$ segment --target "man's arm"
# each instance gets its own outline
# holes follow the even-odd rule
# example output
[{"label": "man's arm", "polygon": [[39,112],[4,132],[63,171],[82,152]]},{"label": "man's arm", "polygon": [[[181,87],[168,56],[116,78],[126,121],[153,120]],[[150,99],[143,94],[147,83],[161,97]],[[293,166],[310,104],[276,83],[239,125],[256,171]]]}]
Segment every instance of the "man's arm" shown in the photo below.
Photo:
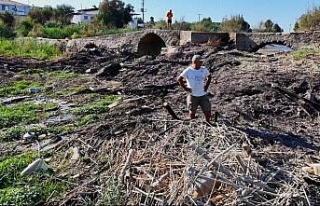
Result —
[{"label": "man's arm", "polygon": [[186,86],[184,80],[185,79],[181,76],[180,75],[177,79],[177,80],[179,84],[186,92],[190,92],[191,94],[191,89]]},{"label": "man's arm", "polygon": [[212,78],[211,74],[209,74],[207,78],[207,79],[204,90],[205,90],[205,93],[207,91],[211,82]]}]

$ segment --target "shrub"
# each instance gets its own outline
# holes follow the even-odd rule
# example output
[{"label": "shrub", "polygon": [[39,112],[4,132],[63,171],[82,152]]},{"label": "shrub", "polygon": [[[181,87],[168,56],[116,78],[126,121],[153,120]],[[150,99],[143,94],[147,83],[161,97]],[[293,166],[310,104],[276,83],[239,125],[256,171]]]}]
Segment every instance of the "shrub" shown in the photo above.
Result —
[{"label": "shrub", "polygon": [[15,36],[15,34],[13,28],[6,25],[0,25],[0,37],[3,38],[14,38]]}]

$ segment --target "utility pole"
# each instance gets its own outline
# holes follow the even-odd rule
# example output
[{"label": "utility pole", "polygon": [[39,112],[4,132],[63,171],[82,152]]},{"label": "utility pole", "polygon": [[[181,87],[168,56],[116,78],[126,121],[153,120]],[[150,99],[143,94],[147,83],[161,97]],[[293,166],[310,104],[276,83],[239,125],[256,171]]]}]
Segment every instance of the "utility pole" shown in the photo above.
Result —
[{"label": "utility pole", "polygon": [[143,22],[144,24],[144,20],[145,6],[145,0],[142,0],[142,9],[141,7],[142,17]]},{"label": "utility pole", "polygon": [[201,14],[198,14],[198,20],[200,23],[200,20]]}]

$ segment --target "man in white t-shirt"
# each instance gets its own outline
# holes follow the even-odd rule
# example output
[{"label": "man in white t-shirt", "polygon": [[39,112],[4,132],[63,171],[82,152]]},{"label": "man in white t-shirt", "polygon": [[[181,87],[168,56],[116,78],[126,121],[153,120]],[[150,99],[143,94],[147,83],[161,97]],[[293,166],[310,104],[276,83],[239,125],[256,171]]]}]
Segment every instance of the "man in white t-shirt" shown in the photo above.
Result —
[{"label": "man in white t-shirt", "polygon": [[[205,116],[206,121],[209,122],[211,117],[211,104],[209,99],[207,95],[207,91],[209,86],[211,82],[211,75],[208,70],[208,69],[202,66],[203,61],[201,55],[194,55],[192,59],[192,65],[185,69],[179,76],[177,80],[182,88],[188,93],[187,98],[187,102],[190,114],[190,118],[193,119],[195,118],[196,111],[199,105],[200,105],[203,112]],[[184,81],[184,80],[186,80],[187,86]]]}]

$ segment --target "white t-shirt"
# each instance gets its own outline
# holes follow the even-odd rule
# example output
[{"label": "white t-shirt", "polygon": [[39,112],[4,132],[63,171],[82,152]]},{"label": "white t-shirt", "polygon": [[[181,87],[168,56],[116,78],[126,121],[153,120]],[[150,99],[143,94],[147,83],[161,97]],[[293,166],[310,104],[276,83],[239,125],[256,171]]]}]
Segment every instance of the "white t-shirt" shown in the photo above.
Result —
[{"label": "white t-shirt", "polygon": [[197,70],[195,69],[191,66],[188,67],[179,75],[186,79],[187,83],[187,87],[191,89],[192,90],[191,93],[192,96],[198,96],[196,97],[202,96],[208,94],[204,90],[205,83],[207,78],[210,74],[207,68],[206,68],[202,66]]}]

